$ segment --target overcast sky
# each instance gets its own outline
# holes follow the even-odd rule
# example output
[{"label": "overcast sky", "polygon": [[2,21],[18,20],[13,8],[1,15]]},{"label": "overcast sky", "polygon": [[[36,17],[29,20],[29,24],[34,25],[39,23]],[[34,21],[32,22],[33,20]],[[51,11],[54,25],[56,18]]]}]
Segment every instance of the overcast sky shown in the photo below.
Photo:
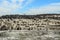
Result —
[{"label": "overcast sky", "polygon": [[13,14],[26,14],[30,15],[39,14],[52,13],[60,13],[60,0],[0,0],[0,15]]}]

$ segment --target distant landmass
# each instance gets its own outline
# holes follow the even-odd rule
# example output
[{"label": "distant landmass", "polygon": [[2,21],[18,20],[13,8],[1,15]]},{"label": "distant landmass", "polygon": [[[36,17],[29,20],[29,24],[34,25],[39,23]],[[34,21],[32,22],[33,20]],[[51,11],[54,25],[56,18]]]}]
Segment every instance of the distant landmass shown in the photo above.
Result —
[{"label": "distant landmass", "polygon": [[56,19],[60,19],[60,14],[45,14],[33,15],[20,15],[16,14],[18,15],[6,15],[0,16],[0,20],[2,17],[3,19],[7,18],[11,19],[12,18],[17,19],[15,18],[21,19],[19,18],[29,19],[38,18],[42,19],[49,18]]}]

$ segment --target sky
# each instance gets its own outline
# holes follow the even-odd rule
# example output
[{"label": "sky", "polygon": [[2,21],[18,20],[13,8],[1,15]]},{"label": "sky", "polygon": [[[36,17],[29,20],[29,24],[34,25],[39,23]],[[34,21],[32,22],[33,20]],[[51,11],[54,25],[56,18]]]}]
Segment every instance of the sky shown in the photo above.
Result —
[{"label": "sky", "polygon": [[0,0],[0,15],[15,14],[24,14],[22,15],[26,14],[24,15],[30,15],[43,14],[54,14],[52,13],[57,14],[59,14],[60,12],[60,0]]}]

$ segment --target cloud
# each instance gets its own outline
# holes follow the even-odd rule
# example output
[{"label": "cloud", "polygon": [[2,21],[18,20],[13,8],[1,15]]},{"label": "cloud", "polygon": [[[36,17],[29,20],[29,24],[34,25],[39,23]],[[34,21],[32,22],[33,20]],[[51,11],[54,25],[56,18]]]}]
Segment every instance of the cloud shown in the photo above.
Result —
[{"label": "cloud", "polygon": [[[17,14],[18,12],[16,12],[19,8],[19,10],[22,9],[26,6],[32,2],[32,0],[2,0],[2,2],[0,2],[0,13],[1,15],[10,14],[15,14],[15,11]],[[25,3],[24,4],[24,2],[25,2]]]},{"label": "cloud", "polygon": [[26,0],[10,0],[13,2],[11,3],[16,3],[16,1],[20,2],[20,3]]},{"label": "cloud", "polygon": [[60,3],[51,3],[51,4],[41,7],[29,9],[29,10],[25,12],[25,14],[30,15],[38,14],[42,14],[53,13],[60,13]]},{"label": "cloud", "polygon": [[35,0],[29,0],[24,4],[27,5]]}]

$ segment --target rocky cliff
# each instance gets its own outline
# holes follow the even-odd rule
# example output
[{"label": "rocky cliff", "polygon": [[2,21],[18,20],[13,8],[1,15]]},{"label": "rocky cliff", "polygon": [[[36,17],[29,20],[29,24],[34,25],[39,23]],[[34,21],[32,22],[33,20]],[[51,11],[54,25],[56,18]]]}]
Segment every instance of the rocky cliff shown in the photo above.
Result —
[{"label": "rocky cliff", "polygon": [[[5,15],[0,17],[0,30],[60,30],[60,14],[42,14],[38,15]],[[57,29],[56,27],[57,25]]]}]

